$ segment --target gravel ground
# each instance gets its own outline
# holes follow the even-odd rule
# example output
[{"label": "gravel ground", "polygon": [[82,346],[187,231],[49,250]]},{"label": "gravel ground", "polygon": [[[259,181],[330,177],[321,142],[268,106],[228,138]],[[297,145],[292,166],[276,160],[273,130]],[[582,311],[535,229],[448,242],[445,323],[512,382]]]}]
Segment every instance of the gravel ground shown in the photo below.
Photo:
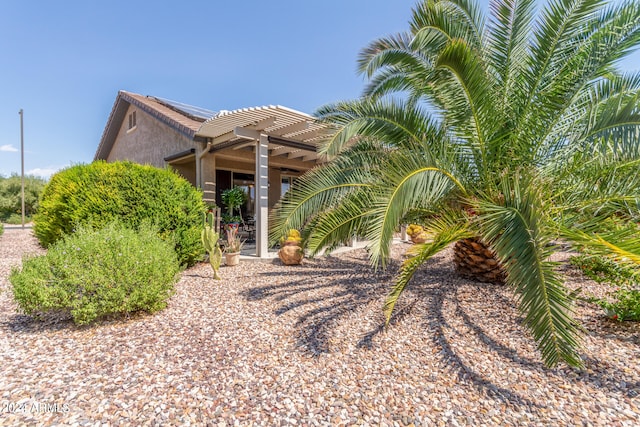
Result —
[{"label": "gravel ground", "polygon": [[[19,265],[22,253],[42,253],[29,230],[8,229],[0,239],[0,425],[394,425],[472,425],[582,425],[640,426],[640,324],[609,322],[595,306],[579,305],[577,316],[586,329],[584,344],[585,371],[576,371],[563,366],[552,370],[545,369],[528,334],[521,328],[513,297],[505,288],[458,279],[451,268],[451,251],[445,251],[420,271],[399,302],[398,313],[388,331],[382,331],[382,303],[406,245],[394,246],[395,263],[384,273],[372,273],[363,250],[306,262],[300,267],[287,267],[274,263],[243,263],[238,267],[222,268],[223,281],[214,283],[209,265],[201,264],[184,272],[168,308],[160,313],[107,321],[96,326],[78,327],[69,322],[52,319],[42,322],[17,313],[7,278],[12,265]],[[584,281],[577,272],[567,268],[570,284],[596,293],[594,283]]]}]

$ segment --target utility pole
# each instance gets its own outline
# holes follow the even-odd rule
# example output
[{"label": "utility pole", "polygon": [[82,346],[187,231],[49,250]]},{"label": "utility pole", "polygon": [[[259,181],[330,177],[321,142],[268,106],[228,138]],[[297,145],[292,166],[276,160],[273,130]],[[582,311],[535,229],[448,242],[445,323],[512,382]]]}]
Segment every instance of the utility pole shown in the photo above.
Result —
[{"label": "utility pole", "polygon": [[20,109],[19,113],[20,117],[21,146],[21,203],[22,225],[23,230],[25,226],[25,193],[24,170],[24,148],[23,113],[23,109]]}]

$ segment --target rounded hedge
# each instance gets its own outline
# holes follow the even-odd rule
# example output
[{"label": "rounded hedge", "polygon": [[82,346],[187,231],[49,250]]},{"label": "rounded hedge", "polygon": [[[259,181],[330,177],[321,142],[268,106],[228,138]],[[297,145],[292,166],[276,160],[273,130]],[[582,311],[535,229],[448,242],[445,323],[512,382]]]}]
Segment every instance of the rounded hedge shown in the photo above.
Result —
[{"label": "rounded hedge", "polygon": [[14,267],[9,277],[16,302],[25,313],[38,315],[53,312],[61,312],[71,316],[76,324],[90,323],[103,316],[141,311],[155,312],[166,307],[166,302],[173,292],[173,287],[179,276],[180,267],[172,245],[158,237],[157,230],[144,223],[135,231],[127,228],[118,222],[114,222],[97,231],[82,225],[77,231],[52,245],[45,255],[24,259],[22,269]]},{"label": "rounded hedge", "polygon": [[148,220],[159,230],[160,237],[173,243],[179,262],[189,267],[202,258],[203,250],[200,240],[202,217],[205,207],[201,192],[174,171],[130,162],[112,162],[98,161],[90,164],[72,166],[55,174],[43,190],[39,205],[39,211],[34,217],[34,233],[44,247],[48,247],[83,223],[98,229],[114,220],[119,220],[130,228],[137,229],[143,221]]}]

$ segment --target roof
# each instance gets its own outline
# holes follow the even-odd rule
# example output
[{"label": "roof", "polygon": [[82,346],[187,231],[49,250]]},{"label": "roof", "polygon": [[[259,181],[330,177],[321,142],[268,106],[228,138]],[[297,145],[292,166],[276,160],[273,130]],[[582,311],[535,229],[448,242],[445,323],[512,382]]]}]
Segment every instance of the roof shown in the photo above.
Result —
[{"label": "roof", "polygon": [[320,142],[326,134],[327,125],[321,124],[308,114],[278,105],[238,109],[231,111],[224,110],[217,112],[166,99],[141,95],[124,91],[119,91],[95,155],[95,159],[106,159],[112,148],[129,106],[134,105],[192,140],[207,141],[211,143],[211,151],[243,144],[258,132],[269,136],[270,148],[278,148],[281,153],[292,156],[292,149],[316,152]]},{"label": "roof", "polygon": [[218,114],[214,111],[203,108],[190,105],[176,101],[155,97],[146,97],[158,102],[163,105],[183,115],[196,121],[203,122],[208,119]]},{"label": "roof", "polygon": [[[130,105],[134,105],[177,131],[191,139],[195,139],[197,130],[205,119],[186,112],[181,110],[190,107],[186,104],[176,103],[172,106],[173,101],[165,100],[158,98],[136,94],[121,90],[118,93],[95,155],[93,159],[106,159],[112,148],[126,114]],[[178,108],[181,104],[182,108]]]}]

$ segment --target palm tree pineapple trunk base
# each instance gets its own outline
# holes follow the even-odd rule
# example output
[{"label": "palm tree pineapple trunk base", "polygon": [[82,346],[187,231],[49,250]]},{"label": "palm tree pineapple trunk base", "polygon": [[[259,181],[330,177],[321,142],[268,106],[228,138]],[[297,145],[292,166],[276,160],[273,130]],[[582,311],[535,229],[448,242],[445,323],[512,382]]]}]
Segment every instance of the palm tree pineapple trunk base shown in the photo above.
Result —
[{"label": "palm tree pineapple trunk base", "polygon": [[457,241],[454,247],[454,261],[456,269],[459,275],[465,278],[486,283],[501,284],[505,283],[506,274],[496,256],[496,254],[477,238],[470,238]]}]

